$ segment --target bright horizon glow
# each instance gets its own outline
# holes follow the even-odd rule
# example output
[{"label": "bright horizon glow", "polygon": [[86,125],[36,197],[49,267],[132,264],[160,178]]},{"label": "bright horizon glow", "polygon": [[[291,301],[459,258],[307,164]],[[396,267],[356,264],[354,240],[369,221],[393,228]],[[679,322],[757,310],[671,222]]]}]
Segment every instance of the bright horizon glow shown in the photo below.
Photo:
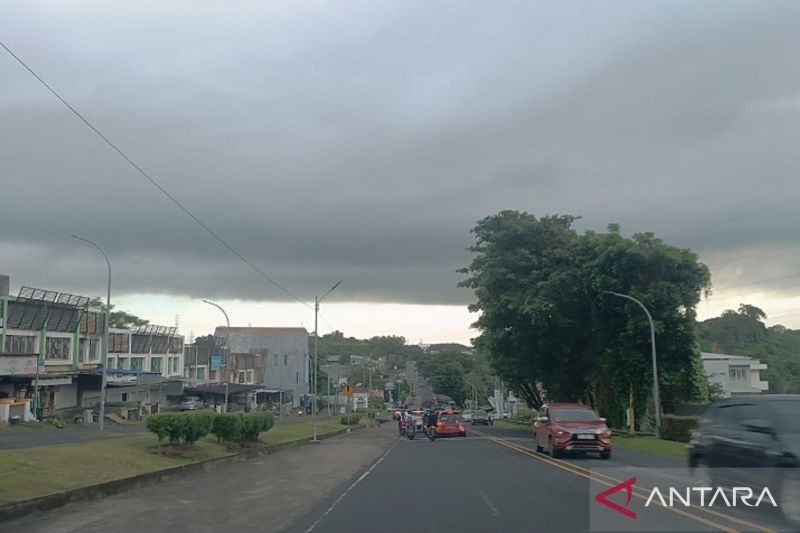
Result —
[{"label": "bright horizon glow", "polygon": [[[403,335],[409,344],[449,342],[457,342],[468,345],[477,332],[469,328],[478,315],[469,313],[465,306],[351,302],[335,302],[332,295],[320,305],[319,333],[323,335],[338,330],[349,337],[366,338],[381,335]],[[134,314],[155,324],[170,326],[174,325],[176,315],[179,315],[179,332],[188,338],[193,331],[195,337],[212,333],[217,326],[224,325],[224,317],[221,312],[198,299],[165,295],[143,294],[133,294],[116,297],[112,296],[112,304],[117,308]],[[311,333],[314,328],[314,311],[298,303],[286,302],[258,302],[220,299],[213,301],[225,309],[233,326],[303,326]]]},{"label": "bright horizon glow", "polygon": [[[325,300],[320,309],[319,331],[321,335],[337,330],[349,337],[366,338],[381,335],[399,335],[405,337],[409,344],[455,342],[469,345],[478,332],[470,327],[477,318],[477,314],[469,313],[465,306],[443,305],[422,305],[391,303],[339,302]],[[131,294],[112,298],[112,303],[119,309],[125,310],[159,325],[174,325],[176,314],[180,317],[179,332],[188,338],[193,333],[195,337],[212,333],[217,326],[224,325],[224,318],[221,312],[197,299],[167,295]],[[232,326],[303,326],[311,333],[314,328],[314,311],[296,303],[286,302],[258,302],[222,299],[214,301],[224,308],[230,317]],[[698,320],[703,320],[718,316],[726,309],[737,309],[740,303],[748,303],[764,309],[768,316],[767,326],[781,324],[791,328],[800,328],[800,297],[779,297],[767,292],[749,294],[743,301],[741,296],[712,296],[697,305]]]}]

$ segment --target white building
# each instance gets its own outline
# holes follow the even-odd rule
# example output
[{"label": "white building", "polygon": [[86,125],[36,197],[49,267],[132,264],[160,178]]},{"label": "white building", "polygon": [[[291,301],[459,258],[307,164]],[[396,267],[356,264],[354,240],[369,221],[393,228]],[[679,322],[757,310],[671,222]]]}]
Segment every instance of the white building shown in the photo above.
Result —
[{"label": "white building", "polygon": [[710,382],[721,384],[725,397],[766,393],[769,388],[768,382],[761,379],[760,370],[767,370],[767,365],[755,359],[749,357],[714,353],[701,353],[702,362],[706,373]]}]

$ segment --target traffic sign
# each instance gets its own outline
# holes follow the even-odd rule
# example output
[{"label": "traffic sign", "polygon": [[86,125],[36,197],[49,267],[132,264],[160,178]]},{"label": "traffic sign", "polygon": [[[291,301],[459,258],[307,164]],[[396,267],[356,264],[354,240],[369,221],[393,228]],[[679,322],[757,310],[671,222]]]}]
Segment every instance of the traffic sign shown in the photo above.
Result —
[{"label": "traffic sign", "polygon": [[354,392],[354,389],[352,385],[348,384],[347,383],[344,387],[344,395],[348,397],[352,396]]}]

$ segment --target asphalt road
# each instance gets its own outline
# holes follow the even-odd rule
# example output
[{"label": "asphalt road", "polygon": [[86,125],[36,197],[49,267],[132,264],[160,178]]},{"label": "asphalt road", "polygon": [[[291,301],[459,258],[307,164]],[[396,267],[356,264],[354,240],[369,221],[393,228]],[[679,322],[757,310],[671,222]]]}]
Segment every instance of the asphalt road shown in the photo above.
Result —
[{"label": "asphalt road", "polygon": [[[481,428],[482,437],[474,432],[464,438],[442,439],[432,442],[419,436],[413,441],[398,439],[384,456],[348,484],[344,484],[288,530],[293,533],[360,532],[518,532],[649,531],[763,531],[764,517],[756,517],[754,521],[720,512],[697,509],[668,509],[653,505],[647,508],[639,490],[628,507],[636,512],[636,519],[627,517],[596,502],[595,495],[635,475],[644,481],[668,474],[682,467],[684,462],[617,448],[612,460],[586,457],[555,461],[530,449],[533,441],[523,432],[493,428]],[[624,491],[608,498],[621,504],[625,502]]]},{"label": "asphalt road", "polygon": [[[393,425],[387,424],[270,456],[168,481],[159,485],[2,524],[8,531],[125,532],[287,531],[291,533],[360,532],[492,532],[677,531],[766,531],[764,524],[778,530],[772,516],[752,516],[692,508],[667,509],[659,506],[645,507],[642,492],[650,482],[669,482],[673,474],[683,468],[683,462],[617,448],[609,461],[588,457],[553,460],[532,450],[532,441],[526,432],[482,427],[463,438],[439,439],[432,443],[419,434],[414,441],[398,438]],[[638,479],[628,506],[622,491],[608,498],[636,513],[635,520],[598,503],[594,497],[608,488],[633,477]]]}]

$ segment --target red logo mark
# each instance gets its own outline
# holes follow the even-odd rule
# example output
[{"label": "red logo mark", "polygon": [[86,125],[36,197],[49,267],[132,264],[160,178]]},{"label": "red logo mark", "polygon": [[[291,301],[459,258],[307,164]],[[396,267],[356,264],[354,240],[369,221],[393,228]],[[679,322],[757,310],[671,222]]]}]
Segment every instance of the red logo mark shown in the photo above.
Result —
[{"label": "red logo mark", "polygon": [[[632,497],[632,487],[637,481],[637,477],[633,477],[612,487],[596,495],[596,501],[618,512],[631,519],[636,519],[637,514],[627,508]],[[618,504],[608,499],[608,497],[622,490],[625,490],[627,498],[624,506]]]}]

